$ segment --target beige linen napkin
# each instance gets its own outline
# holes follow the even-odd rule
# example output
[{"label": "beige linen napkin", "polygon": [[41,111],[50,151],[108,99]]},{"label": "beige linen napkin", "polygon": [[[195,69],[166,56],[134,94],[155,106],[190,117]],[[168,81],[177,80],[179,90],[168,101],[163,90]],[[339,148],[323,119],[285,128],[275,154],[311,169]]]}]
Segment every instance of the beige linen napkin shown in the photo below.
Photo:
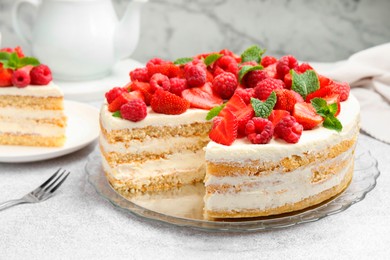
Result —
[{"label": "beige linen napkin", "polygon": [[351,85],[353,94],[358,98],[361,106],[361,129],[368,134],[375,138],[384,142],[390,143],[390,43],[386,43],[357,53],[353,55],[346,61],[336,63],[331,66],[319,66],[318,72],[326,76],[339,81],[346,81]]}]

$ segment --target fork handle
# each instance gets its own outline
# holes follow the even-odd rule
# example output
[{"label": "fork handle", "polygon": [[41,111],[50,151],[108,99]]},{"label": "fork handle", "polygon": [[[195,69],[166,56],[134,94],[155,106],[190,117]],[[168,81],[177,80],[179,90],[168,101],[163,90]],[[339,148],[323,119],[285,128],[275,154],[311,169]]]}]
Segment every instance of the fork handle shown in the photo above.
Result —
[{"label": "fork handle", "polygon": [[0,205],[0,211],[5,209],[19,204],[26,203],[26,201],[22,199],[18,199],[16,200],[12,200],[5,202],[1,204]]}]

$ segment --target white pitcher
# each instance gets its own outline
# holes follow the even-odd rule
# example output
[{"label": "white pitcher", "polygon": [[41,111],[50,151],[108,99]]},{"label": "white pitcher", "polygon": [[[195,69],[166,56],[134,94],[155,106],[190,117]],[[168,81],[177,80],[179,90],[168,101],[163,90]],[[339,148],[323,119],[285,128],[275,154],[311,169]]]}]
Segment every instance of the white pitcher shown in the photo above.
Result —
[{"label": "white pitcher", "polygon": [[[85,80],[99,78],[109,74],[112,67],[118,60],[130,56],[137,46],[140,32],[140,16],[141,6],[148,0],[131,0],[121,20],[118,19],[113,8],[111,0],[17,0],[14,5],[12,12],[13,26],[15,31],[22,40],[31,45],[32,54],[37,57],[51,68],[54,78],[62,80]],[[38,10],[37,17],[32,28],[31,39],[22,32],[20,25],[19,10],[22,4],[32,5]]]}]

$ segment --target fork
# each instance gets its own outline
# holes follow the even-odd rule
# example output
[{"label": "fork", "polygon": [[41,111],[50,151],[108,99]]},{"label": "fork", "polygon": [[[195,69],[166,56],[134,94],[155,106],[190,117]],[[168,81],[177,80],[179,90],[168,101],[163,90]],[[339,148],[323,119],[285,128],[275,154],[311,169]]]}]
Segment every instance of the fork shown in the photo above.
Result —
[{"label": "fork", "polygon": [[66,179],[70,173],[69,171],[63,170],[60,167],[53,175],[38,187],[21,198],[16,200],[11,200],[0,204],[0,211],[5,209],[19,204],[30,203],[37,203],[45,200],[51,197],[55,191],[59,188]]}]

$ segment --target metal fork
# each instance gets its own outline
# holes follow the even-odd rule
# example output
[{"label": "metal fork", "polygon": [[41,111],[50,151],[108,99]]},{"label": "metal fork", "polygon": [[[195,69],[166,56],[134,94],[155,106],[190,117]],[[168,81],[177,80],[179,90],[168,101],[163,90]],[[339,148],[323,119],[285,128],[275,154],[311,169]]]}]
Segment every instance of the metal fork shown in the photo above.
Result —
[{"label": "metal fork", "polygon": [[53,175],[38,187],[32,191],[28,193],[20,199],[15,200],[11,200],[0,204],[0,211],[5,209],[19,204],[30,203],[37,203],[45,200],[51,197],[55,191],[59,188],[66,179],[70,173],[69,171],[63,170],[60,167]]}]

